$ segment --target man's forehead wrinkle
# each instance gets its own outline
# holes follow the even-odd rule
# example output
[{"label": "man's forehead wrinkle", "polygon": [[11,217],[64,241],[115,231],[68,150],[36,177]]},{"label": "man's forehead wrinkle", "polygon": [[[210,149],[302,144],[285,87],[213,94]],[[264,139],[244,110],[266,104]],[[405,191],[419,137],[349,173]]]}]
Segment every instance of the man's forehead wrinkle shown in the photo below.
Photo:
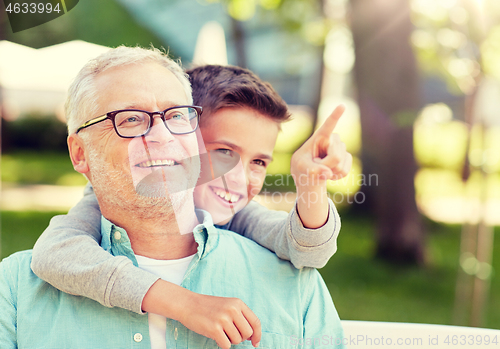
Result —
[{"label": "man's forehead wrinkle", "polygon": [[[148,97],[153,99],[158,98],[160,103],[172,102],[186,104],[188,99],[180,81],[171,71],[157,64],[145,64],[143,65],[130,65],[114,67],[99,74],[95,79],[98,90],[102,93],[120,99],[120,96],[126,95],[135,96],[133,99],[140,99],[141,103],[149,102]],[[142,74],[141,78],[133,78],[126,72],[130,70],[130,74]],[[125,103],[135,103],[129,100]]]},{"label": "man's forehead wrinkle", "polygon": [[[177,101],[177,102],[169,100],[162,101],[158,101],[153,95],[152,97],[151,103],[137,102],[133,102],[125,104],[121,109],[135,109],[142,110],[150,112],[162,111],[168,108],[172,107],[186,104],[186,101]],[[152,108],[148,106],[156,106],[155,110],[149,110]]]}]

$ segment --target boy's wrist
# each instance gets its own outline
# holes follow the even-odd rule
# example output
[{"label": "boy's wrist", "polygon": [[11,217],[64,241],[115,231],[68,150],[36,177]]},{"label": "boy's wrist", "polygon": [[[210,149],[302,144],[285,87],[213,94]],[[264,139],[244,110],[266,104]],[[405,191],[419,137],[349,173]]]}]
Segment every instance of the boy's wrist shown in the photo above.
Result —
[{"label": "boy's wrist", "polygon": [[193,292],[175,284],[159,279],[148,291],[145,296],[142,303],[142,311],[153,313],[164,316],[168,318],[182,322],[182,316],[185,312],[187,303],[188,305]]},{"label": "boy's wrist", "polygon": [[304,227],[310,229],[316,229],[321,227],[327,222],[329,210],[329,204],[326,189],[326,180],[324,185],[306,186],[297,187],[297,213]]},{"label": "boy's wrist", "polygon": [[296,184],[297,198],[297,202],[315,204],[319,203],[328,204],[327,188],[327,184],[326,180],[319,182],[317,181],[314,183],[304,185]]}]

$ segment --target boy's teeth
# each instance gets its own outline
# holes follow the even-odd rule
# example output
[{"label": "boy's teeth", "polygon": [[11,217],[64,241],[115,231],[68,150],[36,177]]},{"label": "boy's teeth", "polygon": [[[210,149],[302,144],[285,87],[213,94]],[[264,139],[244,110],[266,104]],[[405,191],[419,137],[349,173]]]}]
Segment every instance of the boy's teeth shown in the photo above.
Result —
[{"label": "boy's teeth", "polygon": [[223,190],[216,188],[214,188],[214,193],[223,199],[228,202],[233,203],[237,202],[240,198],[240,195],[236,194],[232,194]]}]

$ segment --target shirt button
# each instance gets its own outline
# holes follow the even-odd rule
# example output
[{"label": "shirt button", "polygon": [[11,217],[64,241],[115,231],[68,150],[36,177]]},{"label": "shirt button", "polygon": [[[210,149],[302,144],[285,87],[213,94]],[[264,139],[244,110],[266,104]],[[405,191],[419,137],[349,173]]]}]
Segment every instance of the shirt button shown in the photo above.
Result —
[{"label": "shirt button", "polygon": [[121,233],[119,231],[115,231],[114,236],[115,240],[120,240],[121,238]]},{"label": "shirt button", "polygon": [[175,328],[174,333],[174,339],[177,340],[178,336],[178,328]]},{"label": "shirt button", "polygon": [[140,333],[136,333],[133,338],[135,342],[141,342],[143,338],[142,334]]}]

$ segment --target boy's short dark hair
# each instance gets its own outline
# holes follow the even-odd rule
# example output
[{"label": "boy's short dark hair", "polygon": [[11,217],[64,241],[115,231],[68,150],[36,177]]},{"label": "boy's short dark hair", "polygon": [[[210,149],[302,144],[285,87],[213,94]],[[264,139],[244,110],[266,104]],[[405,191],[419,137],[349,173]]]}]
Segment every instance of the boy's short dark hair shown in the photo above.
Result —
[{"label": "boy's short dark hair", "polygon": [[278,123],[290,120],[290,115],[287,105],[269,83],[263,81],[256,75],[249,70],[234,66],[204,65],[188,70],[187,73],[192,86],[194,105],[198,105],[203,107],[203,116],[207,116],[223,108],[234,107],[249,107]]}]

